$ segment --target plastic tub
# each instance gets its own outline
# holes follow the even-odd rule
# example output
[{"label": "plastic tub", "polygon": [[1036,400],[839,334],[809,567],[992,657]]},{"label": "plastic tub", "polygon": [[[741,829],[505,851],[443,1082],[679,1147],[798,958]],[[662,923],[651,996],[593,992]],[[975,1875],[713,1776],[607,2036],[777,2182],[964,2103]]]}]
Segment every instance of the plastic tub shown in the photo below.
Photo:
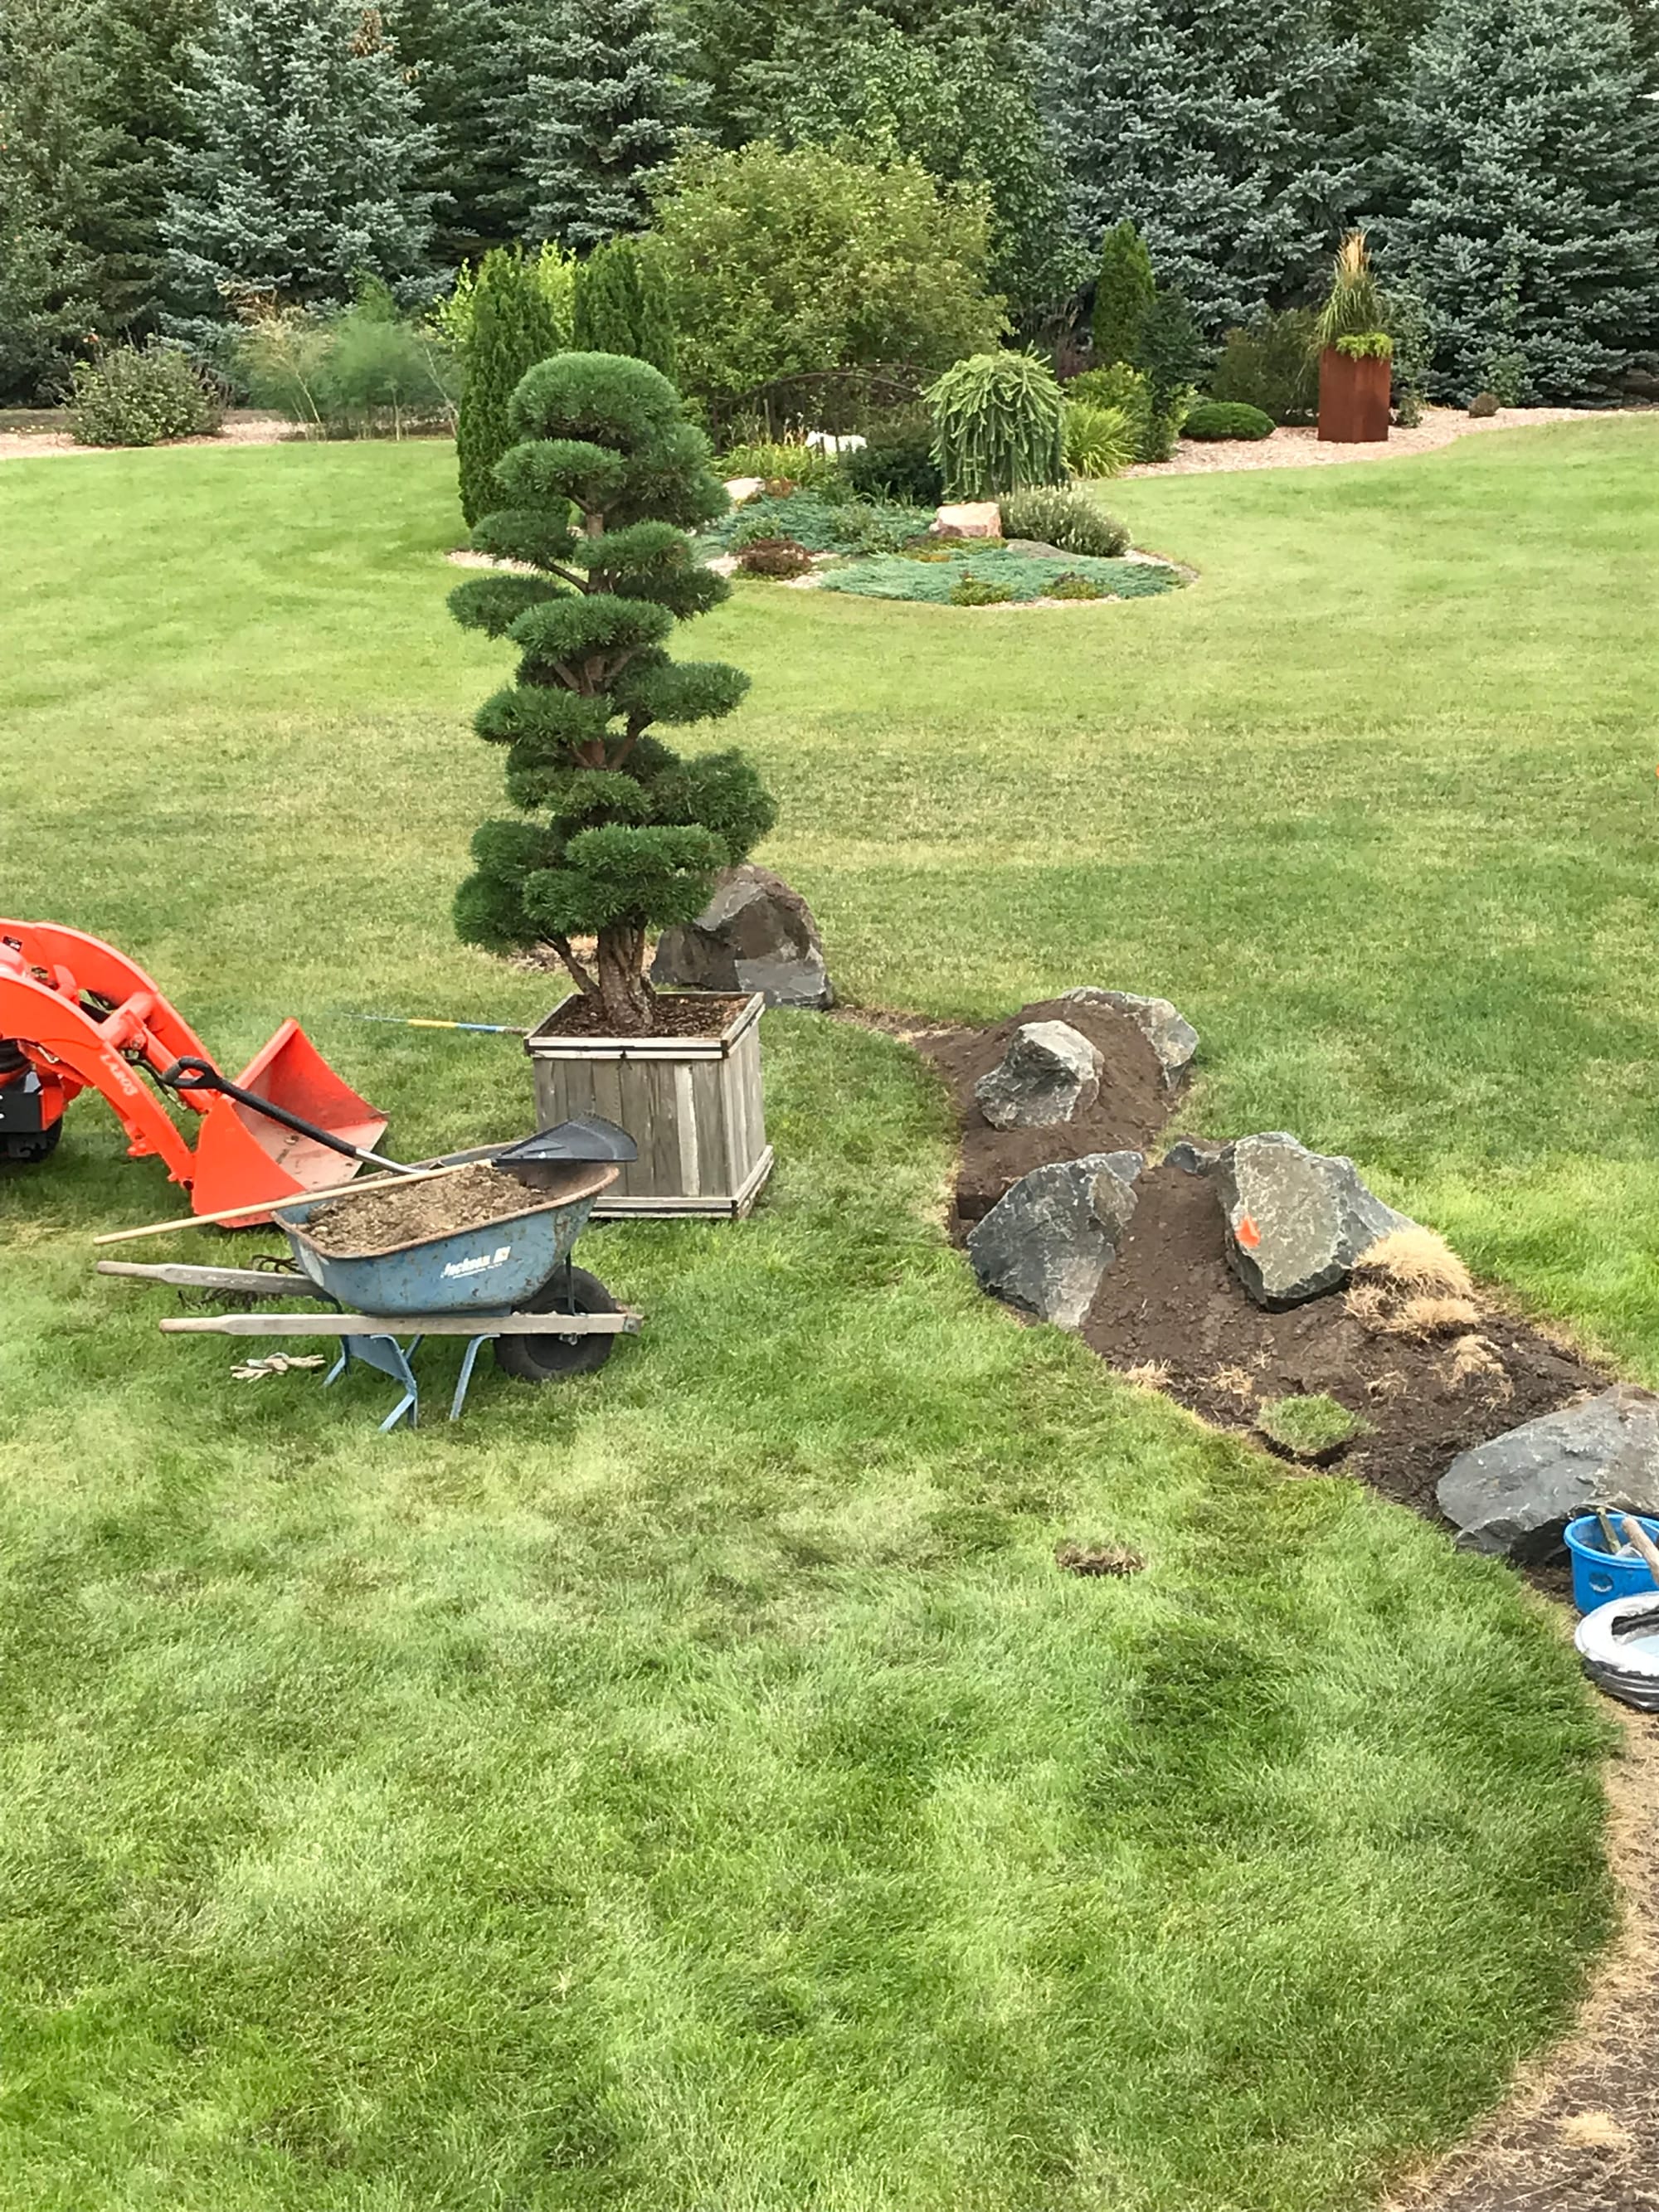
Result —
[{"label": "plastic tub", "polygon": [[[1571,1562],[1574,1602],[1580,1613],[1587,1613],[1615,1599],[1654,1592],[1656,1586],[1649,1567],[1638,1558],[1618,1559],[1608,1555],[1599,1521],[1594,1514],[1573,1519],[1565,1528],[1565,1541]],[[1636,1519],[1649,1535],[1659,1542],[1659,1518],[1637,1515]],[[1616,1529],[1620,1528],[1623,1516],[1614,1511],[1609,1515]]]}]

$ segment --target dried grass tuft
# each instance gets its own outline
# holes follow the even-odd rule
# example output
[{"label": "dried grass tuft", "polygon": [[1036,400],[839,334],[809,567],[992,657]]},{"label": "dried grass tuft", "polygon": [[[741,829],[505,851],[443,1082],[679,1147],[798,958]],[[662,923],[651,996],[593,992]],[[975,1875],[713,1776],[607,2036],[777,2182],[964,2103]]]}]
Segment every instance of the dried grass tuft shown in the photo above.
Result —
[{"label": "dried grass tuft", "polygon": [[1492,1387],[1489,1394],[1493,1402],[1502,1403],[1513,1395],[1513,1387],[1500,1355],[1487,1340],[1474,1333],[1460,1337],[1452,1346],[1452,1355],[1447,1371],[1448,1388],[1459,1391],[1467,1382],[1481,1382]]},{"label": "dried grass tuft", "polygon": [[1474,1286],[1468,1268],[1438,1233],[1416,1224],[1379,1238],[1360,1257],[1355,1271],[1364,1276],[1380,1277],[1403,1288],[1419,1292],[1464,1298],[1472,1297]]},{"label": "dried grass tuft", "polygon": [[1124,1380],[1135,1387],[1153,1391],[1162,1391],[1167,1389],[1172,1378],[1172,1370],[1167,1363],[1160,1361],[1146,1361],[1127,1369],[1119,1370]]},{"label": "dried grass tuft", "polygon": [[1344,1295],[1344,1307],[1348,1317],[1370,1331],[1384,1330],[1389,1304],[1387,1295],[1381,1285],[1371,1281],[1352,1284]]},{"label": "dried grass tuft", "polygon": [[1218,1393],[1243,1401],[1253,1399],[1255,1392],[1255,1381],[1248,1370],[1237,1365],[1222,1366],[1203,1380],[1205,1387]]},{"label": "dried grass tuft", "polygon": [[1390,1333],[1420,1339],[1472,1329],[1480,1318],[1480,1310],[1470,1298],[1453,1296],[1419,1295],[1407,1298],[1384,1324]]}]

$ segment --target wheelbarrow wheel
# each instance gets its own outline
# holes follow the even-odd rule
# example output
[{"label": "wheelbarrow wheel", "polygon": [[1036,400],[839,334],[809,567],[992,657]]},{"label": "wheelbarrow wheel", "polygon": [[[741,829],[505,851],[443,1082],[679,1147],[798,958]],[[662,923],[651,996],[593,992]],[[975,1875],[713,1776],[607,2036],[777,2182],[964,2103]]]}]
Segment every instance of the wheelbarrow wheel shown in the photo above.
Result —
[{"label": "wheelbarrow wheel", "polygon": [[[494,1354],[498,1367],[514,1378],[533,1383],[544,1383],[591,1372],[604,1365],[616,1342],[611,1333],[561,1334],[553,1334],[502,1336],[495,1340]],[[615,1313],[618,1304],[596,1275],[574,1267],[559,1273],[523,1306],[530,1312],[570,1311],[580,1315]]]}]

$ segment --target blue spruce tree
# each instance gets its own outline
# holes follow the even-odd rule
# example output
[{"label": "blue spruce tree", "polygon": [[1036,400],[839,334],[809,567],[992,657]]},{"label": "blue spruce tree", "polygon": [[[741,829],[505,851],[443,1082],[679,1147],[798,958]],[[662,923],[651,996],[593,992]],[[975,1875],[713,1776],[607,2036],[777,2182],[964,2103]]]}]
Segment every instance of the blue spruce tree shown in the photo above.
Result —
[{"label": "blue spruce tree", "polygon": [[344,303],[366,276],[381,280],[400,298],[418,295],[426,275],[433,195],[418,182],[434,152],[431,132],[419,122],[415,94],[375,9],[356,0],[223,0],[210,40],[191,50],[191,78],[184,102],[199,143],[182,158],[182,183],[170,196],[162,226],[182,332],[210,343],[240,298],[264,295],[298,305]]},{"label": "blue spruce tree", "polygon": [[532,55],[529,94],[532,235],[555,239],[578,252],[648,228],[650,184],[678,149],[700,107],[702,91],[687,78],[682,48],[661,20],[656,0],[553,0]]},{"label": "blue spruce tree", "polygon": [[1105,229],[1128,218],[1147,242],[1159,280],[1181,290],[1201,328],[1210,336],[1293,294],[1312,278],[1351,208],[1357,181],[1349,158],[1332,134],[1343,94],[1359,62],[1356,43],[1333,38],[1312,0],[1265,9],[1254,0],[1059,0],[1045,32],[1044,102],[1066,185],[1072,228],[1094,248]]},{"label": "blue spruce tree", "polygon": [[1449,0],[1412,50],[1409,76],[1389,114],[1395,192],[1381,222],[1389,271],[1402,273],[1425,307],[1435,361],[1430,389],[1463,399],[1484,386],[1507,386],[1501,395],[1554,402],[1605,392],[1638,356],[1659,346],[1659,108],[1620,0]]}]

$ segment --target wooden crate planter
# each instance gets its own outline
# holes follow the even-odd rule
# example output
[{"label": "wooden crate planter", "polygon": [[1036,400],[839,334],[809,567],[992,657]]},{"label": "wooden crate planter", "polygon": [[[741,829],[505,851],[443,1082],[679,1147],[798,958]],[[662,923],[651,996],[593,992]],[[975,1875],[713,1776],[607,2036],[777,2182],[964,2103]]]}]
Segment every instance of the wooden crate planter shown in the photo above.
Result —
[{"label": "wooden crate planter", "polygon": [[774,1155],[765,1138],[760,1046],[761,994],[744,1002],[718,1036],[629,1036],[556,1033],[568,998],[527,1037],[540,1127],[586,1113],[598,1113],[629,1131],[641,1153],[595,1206],[595,1218],[741,1218],[750,1210],[770,1171]]},{"label": "wooden crate planter", "polygon": [[1334,347],[1322,349],[1320,358],[1318,440],[1331,442],[1386,442],[1389,435],[1392,369],[1391,360],[1377,356],[1352,357]]}]

